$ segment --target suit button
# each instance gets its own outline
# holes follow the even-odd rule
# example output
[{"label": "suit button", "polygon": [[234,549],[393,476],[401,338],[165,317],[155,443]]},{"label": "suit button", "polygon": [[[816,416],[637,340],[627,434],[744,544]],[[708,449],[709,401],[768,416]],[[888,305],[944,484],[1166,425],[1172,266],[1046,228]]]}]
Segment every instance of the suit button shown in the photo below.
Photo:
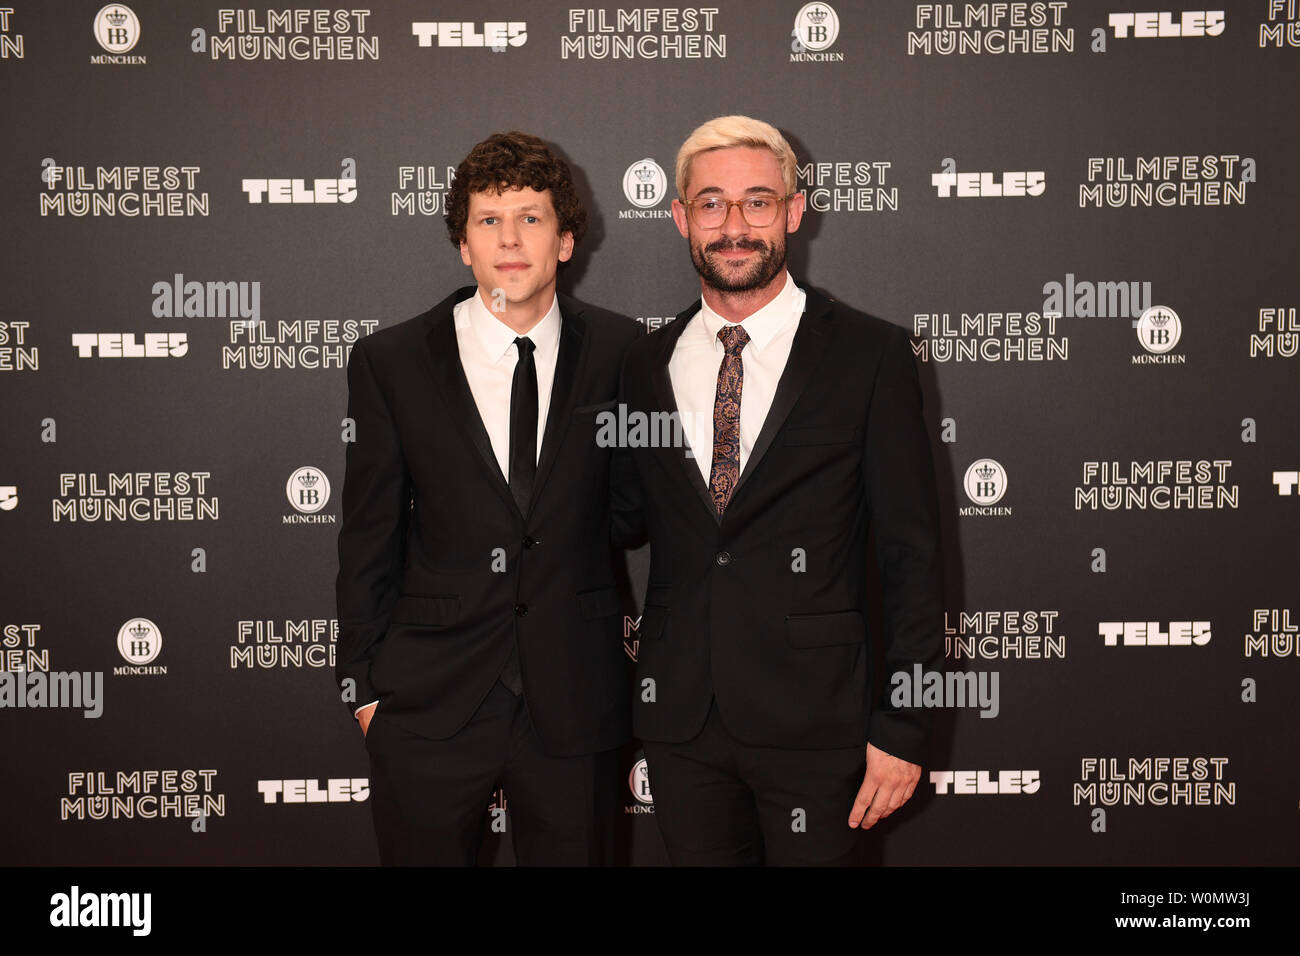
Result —
[{"label": "suit button", "polygon": [[530,536],[525,536],[522,541],[522,546],[526,549],[532,549],[541,543],[540,540]]},{"label": "suit button", "polygon": [[526,615],[528,611],[528,606],[525,604],[519,604],[515,606],[515,612],[516,616],[521,617]]},{"label": "suit button", "polygon": [[715,556],[715,563],[719,566],[725,566],[731,563],[732,557],[728,551],[720,551]]}]

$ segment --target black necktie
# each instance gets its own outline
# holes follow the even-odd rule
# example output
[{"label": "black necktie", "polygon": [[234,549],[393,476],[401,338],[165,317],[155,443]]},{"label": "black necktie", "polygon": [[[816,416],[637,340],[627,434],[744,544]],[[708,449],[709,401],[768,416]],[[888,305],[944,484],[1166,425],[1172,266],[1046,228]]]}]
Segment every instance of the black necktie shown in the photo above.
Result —
[{"label": "black necktie", "polygon": [[[509,485],[521,514],[527,517],[536,469],[536,448],[538,421],[538,391],[533,342],[524,336],[515,339],[519,354],[513,377],[510,408]],[[522,692],[522,683],[517,648],[512,648],[510,656],[500,676],[502,684],[518,697]]]},{"label": "black necktie", "polygon": [[521,513],[527,516],[536,470],[536,450],[538,419],[538,390],[536,368],[533,354],[535,346],[529,338],[521,337],[514,340],[520,354],[513,375],[510,412],[509,486]]}]

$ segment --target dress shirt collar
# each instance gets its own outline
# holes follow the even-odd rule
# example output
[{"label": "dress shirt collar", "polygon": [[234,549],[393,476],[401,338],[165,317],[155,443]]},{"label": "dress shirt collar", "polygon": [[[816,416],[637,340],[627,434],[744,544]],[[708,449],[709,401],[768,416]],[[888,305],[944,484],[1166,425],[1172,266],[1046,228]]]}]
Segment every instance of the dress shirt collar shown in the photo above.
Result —
[{"label": "dress shirt collar", "polygon": [[744,349],[752,354],[757,354],[797,320],[805,306],[805,294],[795,284],[787,271],[785,284],[775,298],[739,323],[734,323],[717,314],[702,297],[700,317],[705,334],[720,353],[724,348],[718,337],[718,331],[730,325],[741,324],[749,336],[749,342]]},{"label": "dress shirt collar", "polygon": [[[495,365],[509,354],[514,357],[517,352],[514,343],[519,335],[497,317],[486,307],[477,289],[469,301],[468,316],[470,324],[490,363]],[[557,296],[553,296],[550,311],[525,335],[535,344],[534,359],[539,363],[553,361],[560,337],[561,319]]]}]

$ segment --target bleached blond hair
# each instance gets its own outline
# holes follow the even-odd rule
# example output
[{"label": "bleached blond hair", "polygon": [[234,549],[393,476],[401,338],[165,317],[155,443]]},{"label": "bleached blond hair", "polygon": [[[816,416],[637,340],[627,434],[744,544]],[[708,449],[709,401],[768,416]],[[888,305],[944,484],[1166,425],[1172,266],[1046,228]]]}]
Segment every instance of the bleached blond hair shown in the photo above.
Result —
[{"label": "bleached blond hair", "polygon": [[685,189],[691,163],[701,153],[731,147],[752,147],[770,150],[778,160],[787,195],[797,192],[796,160],[793,150],[779,131],[768,123],[742,115],[730,115],[713,119],[696,128],[681,146],[676,159],[676,186],[679,197],[686,198]]}]

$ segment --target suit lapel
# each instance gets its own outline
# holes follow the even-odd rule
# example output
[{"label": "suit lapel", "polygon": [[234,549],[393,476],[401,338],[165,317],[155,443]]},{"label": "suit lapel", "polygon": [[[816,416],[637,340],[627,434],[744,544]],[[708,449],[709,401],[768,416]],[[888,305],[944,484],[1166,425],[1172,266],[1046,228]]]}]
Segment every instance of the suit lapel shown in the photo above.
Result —
[{"label": "suit lapel", "polygon": [[427,340],[433,383],[443,399],[446,409],[471,445],[477,450],[486,470],[488,482],[507,505],[517,513],[518,508],[505,477],[502,473],[460,362],[453,310],[454,306],[477,292],[476,287],[466,287],[458,290],[430,311],[430,325]]},{"label": "suit lapel", "polygon": [[590,339],[579,303],[563,295],[559,299],[561,318],[561,333],[542,446],[530,501],[530,513],[534,509],[564,438],[576,399],[575,383],[580,379],[585,369]]},{"label": "suit lapel", "polygon": [[[653,391],[660,408],[670,414],[675,422],[681,418],[672,387],[669,366],[676,344],[688,324],[699,311],[701,305],[697,302],[680,313],[670,327],[661,334],[658,349],[654,356],[651,372]],[[669,470],[675,471],[696,493],[715,523],[721,523],[721,518],[717,513],[712,497],[695,460],[686,456],[683,449],[669,447],[660,449],[660,454],[665,455],[674,462],[668,465]],[[703,453],[711,458],[713,449],[693,450],[696,455]]]},{"label": "suit lapel", "polygon": [[805,310],[792,343],[790,353],[766,418],[735,487],[728,510],[773,443],[774,439],[803,392],[813,372],[820,362],[829,341],[825,321],[830,312],[830,301],[812,292],[806,292]]}]

